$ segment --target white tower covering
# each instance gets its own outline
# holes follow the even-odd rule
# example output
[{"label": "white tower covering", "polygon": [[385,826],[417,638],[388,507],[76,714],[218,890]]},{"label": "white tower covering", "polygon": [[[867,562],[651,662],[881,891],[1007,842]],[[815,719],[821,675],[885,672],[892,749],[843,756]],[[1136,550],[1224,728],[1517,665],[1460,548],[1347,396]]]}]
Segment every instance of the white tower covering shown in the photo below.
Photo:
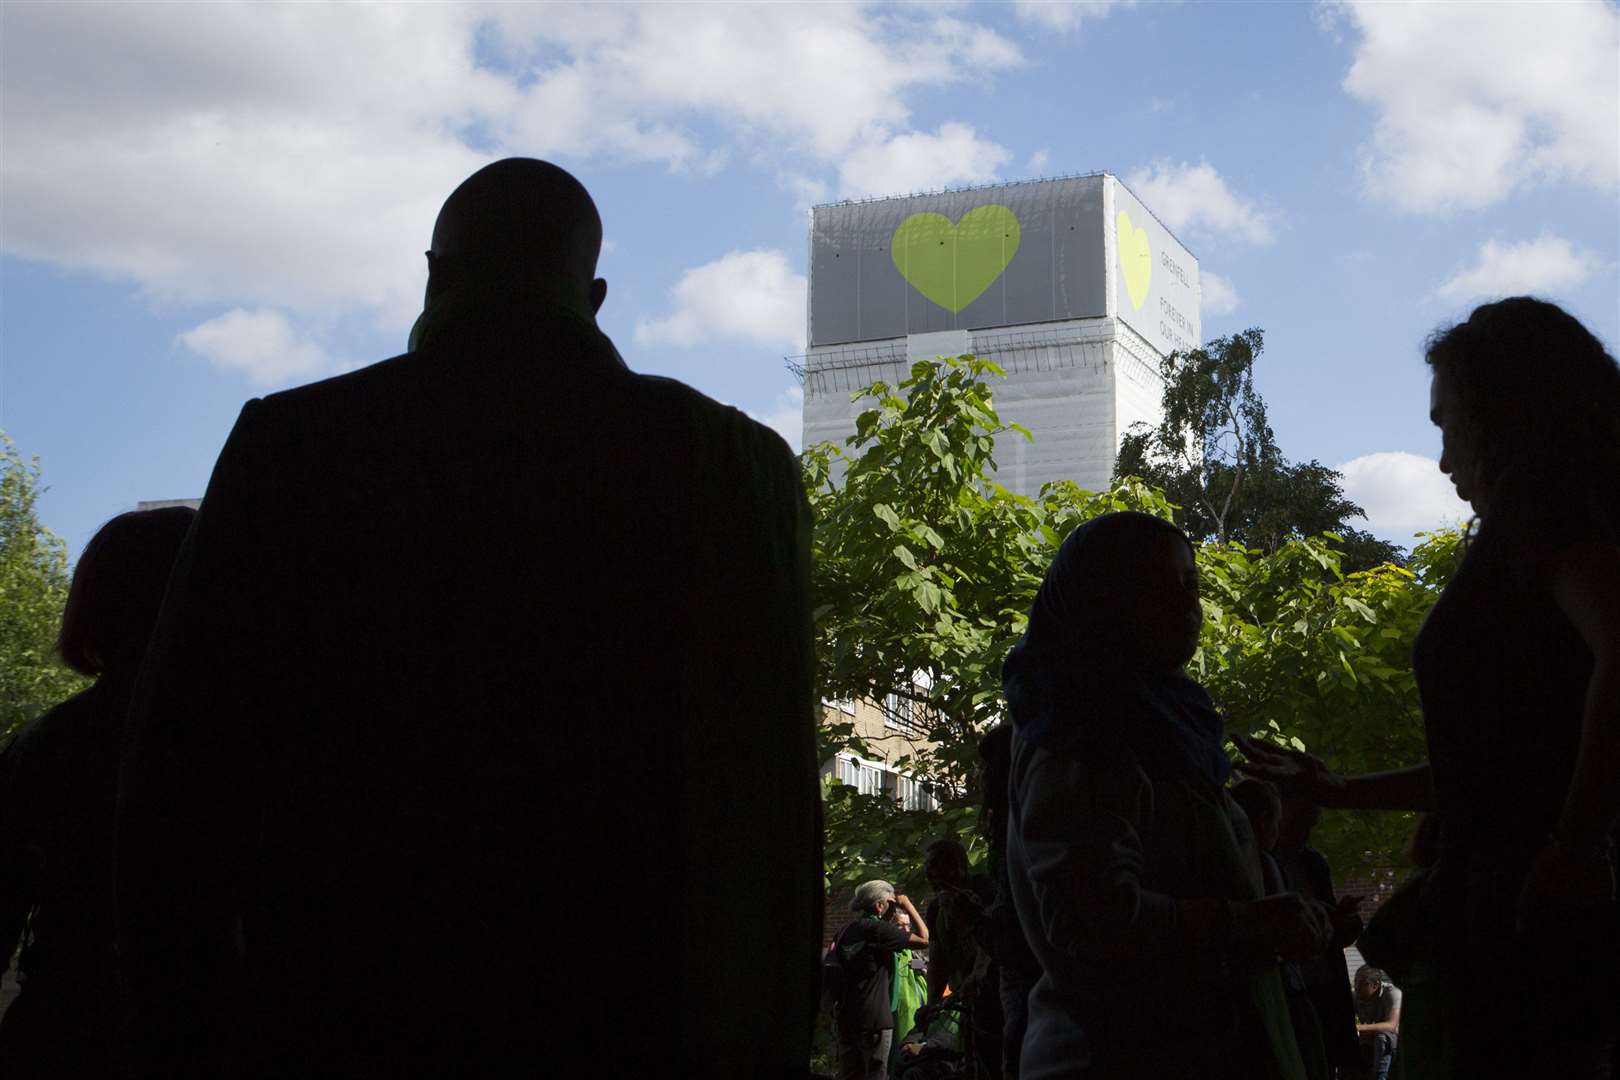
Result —
[{"label": "white tower covering", "polygon": [[871,403],[851,403],[849,394],[877,380],[898,384],[915,360],[969,353],[994,359],[1008,374],[991,385],[1000,418],[1029,428],[1035,442],[1007,434],[997,444],[998,480],[1016,492],[1035,496],[1043,484],[1067,478],[1092,491],[1107,486],[1121,437],[1137,421],[1156,423],[1160,414],[1159,358],[1172,350],[1200,342],[1198,265],[1195,258],[1111,174],[1094,175],[817,207],[811,221],[810,351],[804,359],[804,441],[841,441],[854,431],[854,417]]}]

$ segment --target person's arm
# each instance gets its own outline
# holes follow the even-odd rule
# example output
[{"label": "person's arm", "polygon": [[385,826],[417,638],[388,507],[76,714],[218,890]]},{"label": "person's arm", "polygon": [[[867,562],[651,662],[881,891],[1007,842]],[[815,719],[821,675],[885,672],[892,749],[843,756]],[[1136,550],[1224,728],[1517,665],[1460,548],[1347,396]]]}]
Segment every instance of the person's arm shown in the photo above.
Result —
[{"label": "person's arm", "polygon": [[914,926],[909,939],[909,948],[920,948],[927,947],[930,942],[929,928],[926,922],[914,906],[909,897],[900,893],[896,897],[896,901],[908,914]]},{"label": "person's arm", "polygon": [[1241,735],[1233,735],[1234,742],[1247,759],[1234,767],[1246,775],[1273,782],[1287,795],[1306,798],[1325,808],[1401,810],[1430,810],[1435,808],[1435,796],[1431,769],[1428,763],[1391,770],[1348,777],[1335,773],[1317,756]]},{"label": "person's arm", "polygon": [[1367,1024],[1357,1023],[1356,1027],[1358,1034],[1370,1034],[1385,1033],[1394,1034],[1398,1032],[1401,1010],[1398,1004],[1392,1007],[1389,1019],[1377,1023]]},{"label": "person's arm", "polygon": [[1594,658],[1594,667],[1585,698],[1582,729],[1576,765],[1553,838],[1540,854],[1526,888],[1526,900],[1534,897],[1579,902],[1601,902],[1614,896],[1615,886],[1610,839],[1620,821],[1620,546],[1585,544],[1568,549],[1553,569],[1554,600],[1579,633]]}]

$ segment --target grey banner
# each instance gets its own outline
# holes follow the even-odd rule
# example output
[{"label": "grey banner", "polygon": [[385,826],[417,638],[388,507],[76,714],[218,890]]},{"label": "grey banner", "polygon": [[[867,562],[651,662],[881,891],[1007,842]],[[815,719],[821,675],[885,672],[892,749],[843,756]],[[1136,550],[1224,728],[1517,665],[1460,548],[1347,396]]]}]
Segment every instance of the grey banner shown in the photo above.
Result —
[{"label": "grey banner", "polygon": [[818,207],[813,211],[811,246],[810,337],[811,346],[884,339],[943,330],[1009,326],[1106,315],[1104,177],[1096,176],[995,186],[975,190]]}]

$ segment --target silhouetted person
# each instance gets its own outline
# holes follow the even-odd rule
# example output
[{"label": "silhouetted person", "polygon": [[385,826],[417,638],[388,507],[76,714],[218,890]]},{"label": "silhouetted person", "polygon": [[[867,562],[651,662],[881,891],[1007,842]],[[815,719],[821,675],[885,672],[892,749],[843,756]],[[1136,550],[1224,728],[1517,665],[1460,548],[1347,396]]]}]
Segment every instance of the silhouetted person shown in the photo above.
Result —
[{"label": "silhouetted person", "polygon": [[971,872],[965,847],[952,836],[933,840],[925,851],[924,872],[934,893],[926,908],[930,929],[928,1003],[939,1003],[947,986],[960,997],[963,1009],[963,1037],[973,1075],[981,1079],[1000,1076],[1003,1021],[999,996],[999,970],[987,947],[990,941],[989,912],[994,900],[994,884],[986,874]]},{"label": "silhouetted person", "polygon": [[57,646],[66,665],[97,681],[24,727],[0,759],[0,971],[9,961],[21,935],[26,939],[19,960],[20,992],[0,1021],[0,1077],[110,1077],[117,1072],[118,984],[114,953],[113,828],[119,757],[129,695],[179,549],[195,513],[186,506],[122,513],[105,524],[86,546],[74,571]]},{"label": "silhouetted person", "polygon": [[[1331,921],[1332,911],[1306,891],[1294,888],[1287,880],[1275,854],[1283,815],[1282,801],[1275,784],[1246,777],[1228,789],[1232,800],[1243,809],[1257,842],[1266,894],[1277,894],[1294,891],[1320,906],[1316,908],[1322,917]],[[1320,1019],[1309,993],[1302,962],[1289,960],[1281,965],[1284,986],[1294,1033],[1308,1080],[1332,1080],[1333,1068],[1328,1064]],[[1325,956],[1309,962],[1319,964]]]},{"label": "silhouetted person", "polygon": [[980,823],[987,841],[987,861],[994,886],[994,899],[988,914],[991,953],[998,966],[998,986],[1003,1018],[1001,1077],[1005,1080],[1018,1080],[1019,1061],[1028,1019],[1028,995],[1040,973],[1040,966],[1023,935],[1014,904],[1006,863],[1008,784],[1011,761],[1012,725],[1003,721],[990,730],[979,742],[981,805]]},{"label": "silhouetted person", "polygon": [[1029,996],[1029,1020],[1020,1065],[1023,1080],[1159,1080],[1166,1077],[1298,1078],[1302,1073],[1276,960],[1314,956],[1327,944],[1327,927],[1314,908],[1295,894],[1264,896],[1255,838],[1224,788],[1231,766],[1222,747],[1223,721],[1206,692],[1182,670],[1198,645],[1202,622],[1194,551],[1185,534],[1166,521],[1139,513],[1115,513],[1082,524],[1064,541],[1037,594],[1023,638],[1003,665],[1004,684],[1013,725],[1007,865],[1019,921],[1043,971]]},{"label": "silhouetted person", "polygon": [[1331,912],[1335,940],[1321,957],[1300,963],[1307,991],[1321,1027],[1323,1049],[1329,1066],[1335,1069],[1360,1069],[1361,1057],[1355,1030],[1355,1015],[1351,981],[1344,950],[1356,942],[1363,926],[1359,911],[1361,896],[1336,896],[1330,865],[1324,855],[1310,844],[1310,835],[1320,820],[1321,808],[1305,799],[1283,797],[1274,853],[1288,889],[1324,904]]},{"label": "silhouetted person", "polygon": [[[602,229],[593,201],[574,177],[546,162],[510,158],[477,171],[448,198],[433,230],[425,308],[405,356],[247,404],[215,468],[138,689],[120,799],[120,936],[134,996],[129,1031],[142,1072],[205,1075],[544,1075],[566,1064],[589,1075],[776,1076],[806,1072],[816,1005],[822,874],[808,612],[808,514],[792,452],[771,430],[675,381],[631,373],[594,322],[608,287],[594,276]],[[617,1008],[621,971],[653,956],[661,1003],[627,1029]],[[763,984],[773,989],[766,1023],[737,1021]],[[769,944],[766,972],[737,954]]]},{"label": "silhouetted person", "polygon": [[[1620,457],[1620,369],[1602,343],[1568,313],[1544,301],[1519,296],[1484,305],[1428,342],[1431,417],[1442,432],[1441,467],[1479,518],[1479,529],[1416,639],[1413,658],[1430,755],[1423,764],[1371,775],[1340,777],[1315,757],[1241,740],[1249,768],[1324,806],[1440,811],[1439,857],[1422,895],[1422,922],[1435,928],[1436,987],[1453,996],[1445,1011],[1459,1077],[1608,1077],[1614,1068],[1620,1020],[1620,916],[1614,866],[1620,830]],[[1486,986],[1512,986],[1512,994],[1479,993]]]}]

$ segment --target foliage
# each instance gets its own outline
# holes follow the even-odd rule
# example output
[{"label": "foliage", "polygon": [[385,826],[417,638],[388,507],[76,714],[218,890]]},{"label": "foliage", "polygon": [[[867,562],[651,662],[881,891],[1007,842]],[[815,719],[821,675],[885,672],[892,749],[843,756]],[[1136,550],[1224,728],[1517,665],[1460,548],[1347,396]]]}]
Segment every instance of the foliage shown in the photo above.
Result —
[{"label": "foliage", "polygon": [[1163,490],[1179,508],[1175,519],[1194,540],[1236,541],[1269,553],[1290,539],[1330,532],[1341,534],[1347,567],[1361,569],[1400,559],[1399,549],[1346,524],[1365,513],[1343,495],[1342,475],[1318,462],[1290,463],[1277,447],[1264,402],[1253,386],[1253,366],[1263,351],[1263,331],[1253,328],[1211,341],[1204,348],[1170,354],[1161,363],[1163,421],[1156,427],[1137,423],[1123,438],[1116,463],[1115,477],[1136,476]]},{"label": "foliage", "polygon": [[0,746],[20,725],[88,683],[63,665],[53,651],[70,580],[65,543],[40,523],[35,506],[42,491],[38,459],[24,460],[9,437],[0,431]]},{"label": "foliage", "polygon": [[[1023,632],[1028,609],[1057,545],[1082,521],[1113,510],[1140,509],[1168,517],[1173,509],[1159,495],[1133,480],[1100,495],[1088,495],[1069,482],[1046,487],[1039,501],[1014,494],[993,481],[995,436],[1029,434],[997,417],[985,379],[1004,374],[990,361],[969,356],[915,364],[897,388],[880,382],[853,396],[870,402],[844,449],[828,442],[807,448],[801,459],[814,517],[814,593],[818,691],[824,700],[908,698],[934,747],[898,762],[925,782],[946,807],[939,815],[898,810],[890,800],[836,787],[829,794],[827,847],[835,899],[866,878],[888,875],[899,883],[916,882],[914,866],[921,845],[943,830],[968,833],[974,819],[970,791],[978,735],[1000,715],[1002,659]],[[844,749],[874,757],[848,721],[834,720],[821,728],[821,761]]]},{"label": "foliage", "polygon": [[[1132,508],[1170,518],[1178,510],[1159,490],[1123,477],[1108,492],[1088,493],[1067,482],[1046,487],[1037,500],[1015,495],[994,482],[993,440],[999,435],[1029,436],[996,416],[987,382],[1003,373],[987,360],[965,357],[916,364],[898,387],[877,383],[854,397],[871,402],[844,448],[825,443],[807,448],[801,459],[816,521],[814,586],[818,690],[824,700],[908,696],[917,701],[932,747],[894,763],[929,786],[942,805],[936,812],[907,811],[891,799],[829,781],[824,793],[830,913],[838,913],[858,882],[881,876],[904,890],[922,891],[921,851],[935,836],[956,835],[967,845],[972,863],[983,860],[973,777],[977,739],[1001,714],[1000,665],[1024,629],[1029,605],[1060,543],[1077,524],[1104,513]],[[1335,534],[1281,539],[1270,551],[1237,543],[1205,543],[1199,551],[1207,620],[1202,645],[1190,668],[1229,714],[1232,729],[1265,734],[1321,753],[1340,769],[1388,768],[1423,759],[1422,725],[1408,654],[1418,626],[1456,563],[1458,533],[1428,534],[1405,567],[1381,563],[1363,572],[1343,572],[1345,542]],[[1329,814],[1316,838],[1339,872],[1395,862],[1410,824],[1397,815]],[[822,761],[845,749],[877,757],[840,718],[820,731]]]},{"label": "foliage", "polygon": [[[1202,646],[1188,670],[1210,690],[1228,718],[1228,728],[1310,749],[1342,771],[1355,773],[1414,764],[1427,758],[1421,707],[1409,657],[1419,627],[1457,564],[1460,533],[1426,533],[1406,568],[1387,563],[1344,575],[1333,535],[1289,540],[1269,555],[1234,544],[1205,544],[1198,553],[1206,621]],[[1413,825],[1411,815],[1370,812],[1327,812],[1313,840],[1342,876],[1395,864]]]}]

